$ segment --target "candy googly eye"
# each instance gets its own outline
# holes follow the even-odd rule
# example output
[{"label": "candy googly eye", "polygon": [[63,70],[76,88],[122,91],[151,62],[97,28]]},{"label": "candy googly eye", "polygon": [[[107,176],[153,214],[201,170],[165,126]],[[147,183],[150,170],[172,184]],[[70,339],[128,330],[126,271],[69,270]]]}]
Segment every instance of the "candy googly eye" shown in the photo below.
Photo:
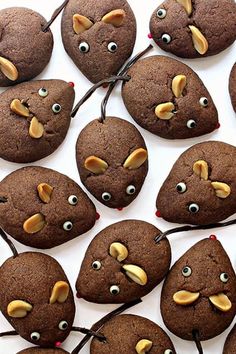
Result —
[{"label": "candy googly eye", "polygon": [[118,295],[120,291],[119,287],[116,285],[112,285],[110,288],[110,293],[113,295]]},{"label": "candy googly eye", "polygon": [[187,127],[190,129],[192,129],[196,127],[197,125],[196,121],[194,120],[189,120],[187,123]]},{"label": "candy googly eye", "polygon": [[59,329],[63,331],[65,331],[68,327],[68,322],[66,321],[61,321],[58,326]]},{"label": "candy googly eye", "polygon": [[40,338],[40,334],[37,332],[32,332],[30,336],[33,341],[38,341]]},{"label": "candy googly eye", "polygon": [[102,195],[102,199],[105,201],[109,201],[111,198],[111,194],[107,192],[104,192]]},{"label": "candy googly eye", "polygon": [[73,225],[71,221],[66,221],[63,225],[63,229],[66,231],[70,231],[73,227]]},{"label": "candy googly eye", "polygon": [[131,185],[129,185],[126,189],[126,193],[129,195],[133,195],[136,191],[136,190],[135,186]]},{"label": "candy googly eye", "polygon": [[186,192],[187,188],[186,184],[182,182],[181,182],[176,185],[176,189],[178,193],[182,193]]},{"label": "candy googly eye", "polygon": [[165,350],[164,354],[173,354],[173,351],[169,349]]},{"label": "candy googly eye", "polygon": [[220,279],[223,283],[227,283],[229,279],[229,277],[227,273],[221,273],[220,278]]},{"label": "candy googly eye", "polygon": [[162,40],[165,44],[169,44],[170,43],[172,39],[170,35],[168,34],[163,34],[161,38],[162,38]]},{"label": "candy googly eye", "polygon": [[164,9],[161,9],[157,10],[157,17],[161,19],[165,18],[167,14],[167,11]]},{"label": "candy googly eye", "polygon": [[94,261],[92,264],[92,268],[95,270],[97,270],[101,269],[101,262],[99,261]]},{"label": "candy googly eye", "polygon": [[191,268],[188,266],[187,266],[182,269],[182,273],[184,277],[188,277],[191,276],[192,272]]},{"label": "candy googly eye", "polygon": [[62,108],[60,104],[57,103],[52,106],[52,111],[56,114],[60,113],[60,112]]},{"label": "candy googly eye", "polygon": [[80,52],[85,53],[89,52],[90,48],[89,44],[86,42],[81,42],[79,46],[79,48]]},{"label": "candy googly eye", "polygon": [[195,214],[196,213],[198,212],[200,208],[199,207],[196,203],[191,203],[193,204],[190,204],[188,209],[189,209],[190,212]]},{"label": "candy googly eye", "polygon": [[208,103],[208,99],[205,97],[201,97],[199,101],[200,105],[204,107],[207,107],[209,102]]},{"label": "candy googly eye", "polygon": [[118,45],[114,42],[110,42],[108,45],[108,50],[112,53],[116,52],[118,47]]},{"label": "candy googly eye", "polygon": [[43,88],[40,88],[38,92],[39,96],[43,97],[44,98],[48,96],[48,92],[47,89]]},{"label": "candy googly eye", "polygon": [[68,201],[70,205],[76,205],[78,203],[78,199],[77,196],[73,195],[71,195],[70,197],[69,195]]}]

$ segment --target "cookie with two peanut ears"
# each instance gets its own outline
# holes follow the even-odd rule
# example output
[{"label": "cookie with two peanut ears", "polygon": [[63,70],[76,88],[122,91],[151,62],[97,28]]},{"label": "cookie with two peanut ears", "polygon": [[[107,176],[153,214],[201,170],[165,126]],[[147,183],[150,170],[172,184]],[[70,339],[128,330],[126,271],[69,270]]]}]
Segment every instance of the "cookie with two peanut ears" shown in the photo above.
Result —
[{"label": "cookie with two peanut ears", "polygon": [[54,247],[64,243],[90,230],[94,225],[97,217],[95,207],[89,198],[73,180],[57,171],[41,167],[32,166],[19,169],[6,176],[0,183],[0,226],[10,235],[18,241],[28,246],[44,249]]},{"label": "cookie with two peanut ears", "polygon": [[236,352],[236,327],[235,325],[227,337],[225,342],[223,350],[223,354],[230,354]]},{"label": "cookie with two peanut ears", "polygon": [[229,81],[229,90],[231,98],[232,105],[234,109],[235,113],[236,111],[236,64],[235,62],[231,71]]},{"label": "cookie with two peanut ears", "polygon": [[136,36],[136,21],[132,10],[126,0],[70,0],[64,11],[62,18],[62,37],[64,46],[66,51],[79,69],[91,82],[96,83],[115,74],[132,54]]},{"label": "cookie with two peanut ears", "polygon": [[183,339],[196,342],[199,354],[203,353],[201,346],[201,342],[215,337],[223,332],[231,323],[236,313],[236,276],[228,256],[220,242],[216,238],[216,236],[212,235],[208,239],[204,239],[197,243],[192,247],[173,265],[166,278],[163,287],[161,297],[161,313],[166,327],[177,336]]},{"label": "cookie with two peanut ears", "polygon": [[151,36],[160,48],[168,52],[170,52],[180,57],[189,58],[196,58],[209,56],[217,54],[229,47],[236,40],[236,5],[234,0],[212,0],[208,1],[202,0],[165,0],[154,12],[151,17],[150,26]]}]

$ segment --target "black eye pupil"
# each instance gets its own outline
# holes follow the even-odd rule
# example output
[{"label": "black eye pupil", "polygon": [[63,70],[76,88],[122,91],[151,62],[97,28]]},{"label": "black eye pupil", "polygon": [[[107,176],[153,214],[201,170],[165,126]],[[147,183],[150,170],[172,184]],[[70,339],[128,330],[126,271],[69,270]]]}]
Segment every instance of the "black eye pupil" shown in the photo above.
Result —
[{"label": "black eye pupil", "polygon": [[112,292],[114,295],[117,294],[117,290],[115,289],[113,289]]},{"label": "black eye pupil", "polygon": [[177,187],[177,191],[181,192],[183,190],[182,186],[178,185]]},{"label": "black eye pupil", "polygon": [[189,125],[193,128],[197,125],[195,124],[197,123],[193,122]]},{"label": "black eye pupil", "polygon": [[63,329],[66,329],[67,328],[67,324],[65,323],[62,325]]},{"label": "black eye pupil", "polygon": [[80,48],[82,52],[86,52],[87,49],[86,46],[81,46]]},{"label": "black eye pupil", "polygon": [[75,196],[73,199],[74,204],[75,203],[77,202],[77,198]]},{"label": "black eye pupil", "polygon": [[93,268],[97,269],[98,267],[97,263],[94,263],[93,266]]},{"label": "black eye pupil", "polygon": [[40,89],[44,92],[46,92],[46,89],[44,88]]},{"label": "black eye pupil", "polygon": [[208,104],[208,100],[206,99],[204,99],[204,104],[207,105]]},{"label": "black eye pupil", "polygon": [[61,107],[59,106],[61,105],[55,105],[54,108],[56,111],[59,111]]},{"label": "black eye pupil", "polygon": [[187,273],[188,272],[188,268],[186,266],[183,270],[184,273]]},{"label": "black eye pupil", "polygon": [[105,195],[104,198],[105,200],[109,200],[109,196],[107,195]]},{"label": "black eye pupil", "polygon": [[163,40],[166,44],[168,41],[169,40],[165,37],[163,37]]},{"label": "black eye pupil", "polygon": [[159,9],[158,14],[160,17],[163,13],[163,11],[161,10],[160,11]]},{"label": "black eye pupil", "polygon": [[70,224],[69,225],[68,223],[67,228],[69,231],[72,227],[72,225]]},{"label": "black eye pupil", "polygon": [[192,205],[191,210],[193,213],[197,211],[197,209],[194,205],[193,207]]}]

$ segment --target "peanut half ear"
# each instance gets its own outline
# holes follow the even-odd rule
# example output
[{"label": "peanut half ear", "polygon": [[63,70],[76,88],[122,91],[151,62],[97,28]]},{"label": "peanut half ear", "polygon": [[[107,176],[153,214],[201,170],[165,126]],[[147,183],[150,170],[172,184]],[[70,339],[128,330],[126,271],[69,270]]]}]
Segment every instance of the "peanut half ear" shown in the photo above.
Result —
[{"label": "peanut half ear", "polygon": [[135,349],[138,354],[145,354],[149,352],[150,352],[151,349],[153,345],[153,342],[147,339],[141,339],[136,345]]},{"label": "peanut half ear", "polygon": [[186,87],[187,81],[187,79],[185,75],[176,75],[172,81],[172,90],[176,98],[177,98],[181,97],[185,87]]},{"label": "peanut half ear", "polygon": [[31,312],[33,307],[28,303],[24,301],[20,300],[15,300],[11,302],[10,302],[7,307],[7,312],[10,317],[15,318],[23,318],[27,316],[28,312]]},{"label": "peanut half ear", "polygon": [[212,182],[211,184],[215,191],[216,196],[223,199],[227,198],[231,193],[231,189],[229,185],[225,183],[219,182]]},{"label": "peanut half ear", "polygon": [[59,282],[56,282],[53,288],[50,299],[50,304],[54,304],[56,302],[60,303],[64,303],[67,299],[69,294],[69,285],[67,282],[61,281],[57,281]]},{"label": "peanut half ear", "polygon": [[3,57],[0,57],[0,70],[8,79],[12,81],[16,81],[17,80],[19,75],[18,71],[16,67],[12,62],[7,59]]},{"label": "peanut half ear", "polygon": [[37,187],[37,189],[40,200],[47,204],[48,203],[50,202],[52,193],[53,191],[53,187],[46,183],[40,183]]},{"label": "peanut half ear", "polygon": [[114,258],[118,260],[120,262],[124,261],[128,256],[128,249],[122,244],[118,242],[113,242],[110,246],[109,250],[109,254]]},{"label": "peanut half ear", "polygon": [[105,15],[102,19],[102,23],[103,22],[107,24],[111,24],[116,27],[120,27],[123,23],[124,19],[126,15],[125,11],[121,9],[117,9],[115,10],[114,10]]},{"label": "peanut half ear", "polygon": [[124,168],[131,170],[137,169],[143,165],[146,160],[147,160],[148,156],[147,150],[146,150],[142,148],[138,148],[131,153],[125,161],[123,165]]},{"label": "peanut half ear", "polygon": [[178,3],[182,5],[185,9],[188,15],[190,16],[192,12],[192,0],[177,0]]},{"label": "peanut half ear", "polygon": [[202,179],[206,181],[208,180],[208,170],[209,170],[207,162],[203,160],[199,160],[195,162],[193,166],[193,172]]},{"label": "peanut half ear", "polygon": [[190,25],[189,28],[192,34],[192,38],[194,46],[194,47],[199,54],[204,55],[208,50],[208,42],[204,35],[201,32],[197,27]]},{"label": "peanut half ear", "polygon": [[78,34],[82,33],[89,29],[93,26],[93,22],[91,21],[86,17],[79,14],[75,14],[73,17],[73,28],[75,33]]},{"label": "peanut half ear", "polygon": [[86,169],[95,174],[103,174],[108,168],[108,164],[103,160],[95,156],[89,156],[85,161],[84,166]]}]

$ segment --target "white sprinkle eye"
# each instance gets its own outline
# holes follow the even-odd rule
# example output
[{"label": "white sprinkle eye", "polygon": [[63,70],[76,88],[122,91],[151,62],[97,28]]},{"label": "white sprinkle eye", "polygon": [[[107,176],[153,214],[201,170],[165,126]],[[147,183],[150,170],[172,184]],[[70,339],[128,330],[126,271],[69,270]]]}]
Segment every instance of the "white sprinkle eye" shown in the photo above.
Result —
[{"label": "white sprinkle eye", "polygon": [[43,98],[48,96],[48,92],[47,89],[43,88],[40,88],[38,92],[39,96],[43,97]]},{"label": "white sprinkle eye", "polygon": [[184,277],[188,277],[191,276],[192,272],[191,268],[189,266],[186,266],[182,269],[182,273]]},{"label": "white sprinkle eye", "polygon": [[67,221],[63,224],[63,228],[65,231],[69,231],[72,230],[73,226],[73,225],[71,221]]},{"label": "white sprinkle eye", "polygon": [[112,285],[110,288],[110,293],[113,295],[118,295],[120,291],[119,287],[116,285]]},{"label": "white sprinkle eye", "polygon": [[201,97],[199,101],[200,105],[204,107],[207,107],[209,102],[208,103],[208,99],[205,97]]},{"label": "white sprinkle eye", "polygon": [[40,338],[40,334],[37,332],[32,332],[30,336],[33,341],[38,341]]},{"label": "white sprinkle eye", "polygon": [[169,44],[170,43],[172,39],[170,35],[168,34],[163,34],[162,37],[162,41],[167,44]]},{"label": "white sprinkle eye", "polygon": [[126,189],[126,193],[129,195],[133,195],[136,191],[136,190],[135,186],[131,185],[129,185]]},{"label": "white sprinkle eye", "polygon": [[220,279],[223,283],[227,283],[229,279],[229,277],[227,273],[221,273],[220,278]]},{"label": "white sprinkle eye", "polygon": [[157,10],[157,17],[161,19],[165,18],[167,13],[168,12],[164,9],[161,9]]},{"label": "white sprinkle eye", "polygon": [[66,321],[61,321],[58,326],[59,329],[63,331],[65,331],[68,327],[68,322]]},{"label": "white sprinkle eye", "polygon": [[189,212],[194,214],[198,213],[200,208],[198,207],[200,206],[194,203],[193,203],[189,205],[188,210],[191,211]]},{"label": "white sprinkle eye", "polygon": [[165,350],[164,354],[173,354],[173,351],[169,349]]},{"label": "white sprinkle eye", "polygon": [[118,45],[114,42],[110,42],[108,45],[108,50],[112,53],[116,52],[118,47]]},{"label": "white sprinkle eye", "polygon": [[111,198],[111,194],[107,192],[104,192],[102,195],[102,199],[105,201],[109,201]]},{"label": "white sprinkle eye", "polygon": [[80,52],[85,53],[89,52],[90,48],[89,44],[86,42],[81,42],[79,46],[79,48]]},{"label": "white sprinkle eye", "polygon": [[99,261],[94,261],[92,264],[92,268],[95,270],[97,270],[101,269],[101,262]]},{"label": "white sprinkle eye", "polygon": [[190,120],[187,122],[187,126],[190,130],[191,129],[195,128],[197,124],[195,120]]},{"label": "white sprinkle eye", "polygon": [[60,113],[60,112],[62,108],[60,104],[56,103],[52,106],[52,111],[56,114]]},{"label": "white sprinkle eye", "polygon": [[186,192],[187,188],[186,184],[182,182],[181,182],[176,185],[176,189],[178,193],[182,193]]},{"label": "white sprinkle eye", "polygon": [[76,195],[71,195],[70,197],[69,195],[68,201],[70,205],[76,205],[78,203],[78,199]]}]

